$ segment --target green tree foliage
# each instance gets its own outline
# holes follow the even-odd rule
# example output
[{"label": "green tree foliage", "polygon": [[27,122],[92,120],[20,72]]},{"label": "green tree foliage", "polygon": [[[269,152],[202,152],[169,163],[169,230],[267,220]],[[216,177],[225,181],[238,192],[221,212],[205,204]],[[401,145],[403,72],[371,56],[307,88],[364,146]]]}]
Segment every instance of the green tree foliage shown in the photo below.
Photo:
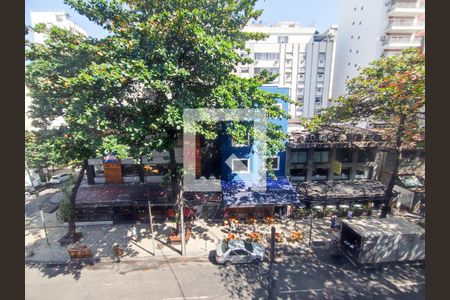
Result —
[{"label": "green tree foliage", "polygon": [[390,199],[398,172],[401,150],[407,147],[425,147],[425,62],[424,55],[413,49],[406,49],[399,55],[383,57],[371,63],[369,67],[362,69],[359,76],[347,81],[347,94],[334,100],[334,106],[327,109],[320,115],[314,117],[307,125],[312,130],[335,123],[351,123],[356,124],[362,121],[383,121],[387,126],[384,134],[388,139],[388,147],[396,154],[392,177],[386,189],[386,198]]},{"label": "green tree foliage", "polygon": [[[26,69],[26,83],[34,100],[31,107],[31,113],[36,125],[45,128],[57,117],[62,116],[67,124],[65,134],[57,139],[61,155],[69,158],[76,164],[85,166],[86,160],[113,146],[118,149],[126,149],[127,154],[137,159],[153,150],[168,150],[170,159],[169,173],[173,197],[179,201],[182,171],[176,163],[174,149],[178,138],[183,131],[182,117],[184,108],[258,108],[266,110],[269,117],[280,117],[284,115],[275,105],[278,95],[259,90],[258,86],[272,79],[265,73],[254,79],[242,79],[232,74],[236,65],[249,62],[241,53],[245,51],[245,40],[265,38],[264,34],[242,32],[243,27],[260,16],[262,11],[254,9],[256,0],[173,0],[157,1],[135,0],[65,0],[67,4],[79,13],[108,31],[108,36],[100,39],[78,35],[65,30],[40,24],[34,27],[32,31],[46,33],[49,38],[42,44],[26,42],[26,57],[29,62]],[[283,136],[278,126],[270,126],[268,134],[272,139],[268,148],[272,152],[282,147]],[[199,132],[212,138],[217,127],[206,123]],[[239,136],[244,127],[237,126],[235,135]]]}]

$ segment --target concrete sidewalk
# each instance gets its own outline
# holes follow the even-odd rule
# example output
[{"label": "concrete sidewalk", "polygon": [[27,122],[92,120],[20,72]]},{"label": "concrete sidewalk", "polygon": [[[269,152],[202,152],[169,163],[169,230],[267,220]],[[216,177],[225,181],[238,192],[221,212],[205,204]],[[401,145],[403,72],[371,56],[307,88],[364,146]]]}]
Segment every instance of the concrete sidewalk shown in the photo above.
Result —
[{"label": "concrete sidewalk", "polygon": [[[58,241],[67,231],[67,227],[57,221],[53,214],[47,214],[46,219],[50,220],[51,227],[47,228],[48,244],[45,238],[45,234],[39,223],[39,218],[31,219],[36,226],[25,230],[25,254],[27,262],[69,262],[68,248],[81,245],[86,245],[92,249],[95,259],[105,261],[113,261],[113,244],[118,243],[125,251],[125,255],[122,260],[135,260],[160,258],[167,259],[181,256],[181,244],[167,244],[167,238],[171,230],[175,226],[175,222],[154,223],[154,245],[153,243],[149,224],[123,224],[78,226],[77,231],[82,232],[83,236],[81,240],[74,245],[66,246],[60,246]],[[196,220],[191,236],[186,246],[187,256],[191,258],[208,257],[213,253],[218,243],[228,235],[228,228],[220,223],[209,222],[205,220]],[[276,245],[283,255],[295,255],[309,252],[310,219],[288,220],[287,222],[270,225],[258,223],[255,230],[264,236],[261,242],[268,250],[270,243],[270,230],[273,225],[277,232],[281,233],[287,238],[294,229],[303,232],[304,240],[299,243],[290,243],[286,241]],[[318,219],[313,219],[311,238],[312,245],[319,245],[326,248],[330,239],[339,233],[330,229],[330,217]],[[242,224],[243,232],[249,233],[252,229],[251,225]],[[136,239],[132,239],[133,226],[138,233]],[[246,239],[245,233],[241,234],[236,234],[238,239]],[[405,216],[411,221],[411,216]],[[375,214],[372,218],[379,218]],[[369,218],[365,216],[355,218]]]}]

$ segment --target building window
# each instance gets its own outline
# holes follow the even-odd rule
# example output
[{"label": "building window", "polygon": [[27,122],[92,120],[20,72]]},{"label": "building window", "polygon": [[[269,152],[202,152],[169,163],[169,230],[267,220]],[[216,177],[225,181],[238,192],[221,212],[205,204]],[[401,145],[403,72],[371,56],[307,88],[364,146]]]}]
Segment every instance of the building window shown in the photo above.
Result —
[{"label": "building window", "polygon": [[338,180],[349,180],[350,176],[350,169],[349,167],[347,168],[342,168],[341,170],[341,174],[337,175],[335,173],[333,179]]},{"label": "building window", "polygon": [[313,162],[316,163],[328,163],[329,161],[329,150],[314,150],[313,158]]},{"label": "building window", "polygon": [[291,74],[286,74],[285,77],[285,81],[287,82],[291,82]]},{"label": "building window", "polygon": [[317,80],[319,81],[323,81],[324,79],[324,74],[322,73],[318,73],[317,76]]},{"label": "building window", "polygon": [[233,159],[232,162],[232,171],[236,173],[249,173],[249,159]]},{"label": "building window", "polygon": [[336,161],[343,163],[351,162],[352,160],[352,153],[351,149],[339,148],[337,149],[336,150]]},{"label": "building window", "polygon": [[302,96],[298,96],[297,99],[299,102],[303,102],[304,101],[304,97]]},{"label": "building window", "polygon": [[349,49],[350,54],[352,51],[352,49]]},{"label": "building window", "polygon": [[279,59],[279,53],[273,52],[268,52],[264,53],[255,53],[255,60],[264,60],[262,61],[271,60],[275,60]]},{"label": "building window", "polygon": [[288,36],[278,36],[278,43],[288,43]]},{"label": "building window", "polygon": [[319,87],[316,88],[316,93],[320,94],[321,93],[323,92],[323,88]]},{"label": "building window", "polygon": [[281,170],[280,169],[280,159],[277,155],[277,157],[271,157],[266,160],[266,164],[269,165],[271,165],[272,169],[272,170],[277,171]]},{"label": "building window", "polygon": [[348,66],[352,65],[350,64],[352,63],[348,62]]},{"label": "building window", "polygon": [[299,73],[299,79],[304,79],[305,75],[304,73]]},{"label": "building window", "polygon": [[56,15],[56,21],[59,22],[63,22],[64,16],[65,15]]},{"label": "building window", "polygon": [[359,50],[356,50],[356,53],[359,53]]},{"label": "building window", "polygon": [[307,169],[291,169],[290,172],[290,176],[295,177],[294,180],[301,181],[306,181]]},{"label": "building window", "polygon": [[353,35],[349,38],[353,39],[354,36]]},{"label": "building window", "polygon": [[313,169],[312,174],[312,181],[324,181],[328,179],[328,169],[324,168],[315,168],[317,169]]},{"label": "building window", "polygon": [[369,168],[357,168],[355,171],[355,179],[367,179],[371,178],[372,174],[372,172],[373,168],[371,167]]},{"label": "building window", "polygon": [[358,162],[362,162],[360,163],[367,162],[371,162],[375,161],[375,153],[373,150],[369,149],[364,149],[366,150],[360,150],[358,153]]},{"label": "building window", "polygon": [[364,8],[364,6],[361,6],[360,10],[363,10]]},{"label": "building window", "polygon": [[358,36],[357,38],[359,41],[360,37],[360,36]]},{"label": "building window", "polygon": [[122,165],[122,176],[125,177],[132,177],[139,176],[139,165],[131,164],[125,164],[127,165]]},{"label": "building window", "polygon": [[104,168],[103,164],[99,164],[101,165],[94,165],[95,177],[104,177]]},{"label": "building window", "polygon": [[259,75],[264,69],[268,71],[269,75],[271,75],[279,73],[279,68],[263,68],[255,67],[254,69],[254,73]]},{"label": "building window", "polygon": [[352,25],[355,25],[355,22],[352,22]]},{"label": "building window", "polygon": [[250,136],[248,135],[246,140],[244,140],[240,142],[239,142],[236,140],[232,138],[232,147],[246,147],[250,145]]},{"label": "building window", "polygon": [[156,164],[152,165],[145,165],[143,166],[144,170],[144,175],[147,176],[154,176],[163,175],[167,174],[168,170],[167,166],[163,164]]},{"label": "building window", "polygon": [[348,76],[347,74],[346,79],[349,79],[349,75]]},{"label": "building window", "polygon": [[249,73],[249,67],[242,67],[241,69],[241,73]]},{"label": "building window", "polygon": [[292,150],[291,153],[291,163],[306,163],[307,161],[307,150]]},{"label": "building window", "polygon": [[317,96],[316,95],[315,100],[316,105],[317,103],[321,103],[322,99],[322,97],[321,96]]},{"label": "building window", "polygon": [[362,25],[362,21],[361,22],[360,20],[359,25]]}]

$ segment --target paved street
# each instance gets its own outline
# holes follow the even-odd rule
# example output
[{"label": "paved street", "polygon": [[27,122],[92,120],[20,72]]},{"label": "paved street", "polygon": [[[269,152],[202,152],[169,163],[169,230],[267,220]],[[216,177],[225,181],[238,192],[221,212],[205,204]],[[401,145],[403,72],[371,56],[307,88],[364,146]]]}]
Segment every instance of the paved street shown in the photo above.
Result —
[{"label": "paved street", "polygon": [[[82,268],[63,266],[44,267],[40,265],[26,265],[26,299],[143,299],[265,299],[263,274],[267,268],[267,261],[260,267],[249,265],[236,265],[228,268],[216,265],[206,259],[191,259],[177,258],[168,260],[149,259],[140,261],[116,263],[100,263]],[[424,266],[400,265],[370,270],[358,271],[345,260],[334,265],[327,255],[319,251],[319,255],[292,256],[288,258],[279,258],[275,266],[275,273],[278,279],[275,290],[279,299],[424,299]]]}]

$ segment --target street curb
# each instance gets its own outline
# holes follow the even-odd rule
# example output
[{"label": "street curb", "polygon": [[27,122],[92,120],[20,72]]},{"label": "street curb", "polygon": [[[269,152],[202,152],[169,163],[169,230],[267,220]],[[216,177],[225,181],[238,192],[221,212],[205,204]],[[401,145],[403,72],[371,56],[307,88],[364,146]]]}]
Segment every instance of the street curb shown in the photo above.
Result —
[{"label": "street curb", "polygon": [[[53,265],[65,265],[81,263],[87,263],[91,264],[98,263],[115,263],[112,257],[106,256],[97,257],[81,259],[54,260],[44,260],[25,258],[25,264],[30,264]],[[184,261],[188,260],[203,259],[208,259],[211,257],[208,255],[184,256],[176,256],[169,255],[165,256],[149,256],[134,258],[121,258],[122,263],[132,262],[153,261],[179,260]]]}]

